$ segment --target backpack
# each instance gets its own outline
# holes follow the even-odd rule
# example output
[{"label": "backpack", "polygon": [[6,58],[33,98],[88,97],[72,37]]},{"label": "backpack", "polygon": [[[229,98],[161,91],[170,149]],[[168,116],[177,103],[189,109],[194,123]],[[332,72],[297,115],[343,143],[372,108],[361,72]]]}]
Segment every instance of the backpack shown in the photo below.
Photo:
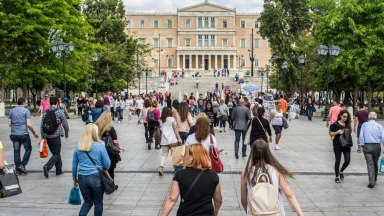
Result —
[{"label": "backpack", "polygon": [[46,133],[50,134],[54,133],[57,129],[59,125],[56,119],[56,115],[55,112],[59,109],[57,108],[56,108],[52,110],[48,110],[44,118],[43,125],[43,132]]},{"label": "backpack", "polygon": [[[281,212],[279,202],[279,198],[276,192],[275,188],[271,183],[268,175],[262,172],[258,177],[255,186],[251,190],[251,194],[248,205],[249,207],[249,215],[252,216],[260,215],[267,216],[280,216]],[[267,180],[266,182],[259,182],[261,176],[265,176]]]},{"label": "backpack", "polygon": [[148,114],[148,123],[152,123],[156,122],[156,118],[153,110],[152,112],[148,112],[147,116]]}]

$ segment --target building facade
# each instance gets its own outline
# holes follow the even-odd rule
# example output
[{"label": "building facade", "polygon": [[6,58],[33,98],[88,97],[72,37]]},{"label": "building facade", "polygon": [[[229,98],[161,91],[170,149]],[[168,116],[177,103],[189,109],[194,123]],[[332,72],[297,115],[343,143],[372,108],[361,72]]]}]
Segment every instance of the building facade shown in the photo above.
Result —
[{"label": "building facade", "polygon": [[143,43],[149,44],[153,48],[150,55],[145,58],[146,66],[156,71],[171,68],[174,70],[179,70],[183,69],[196,72],[211,71],[215,69],[220,69],[227,68],[231,71],[236,71],[241,68],[246,71],[251,69],[250,53],[252,41],[251,33],[254,29],[253,45],[255,58],[254,65],[255,70],[265,68],[269,63],[271,54],[268,41],[262,39],[258,32],[260,23],[258,21],[260,14],[256,13],[237,13],[235,9],[227,8],[219,5],[213,4],[205,0],[203,3],[183,8],[178,9],[176,13],[128,12],[126,16],[127,22],[126,32],[135,33],[140,38]]}]

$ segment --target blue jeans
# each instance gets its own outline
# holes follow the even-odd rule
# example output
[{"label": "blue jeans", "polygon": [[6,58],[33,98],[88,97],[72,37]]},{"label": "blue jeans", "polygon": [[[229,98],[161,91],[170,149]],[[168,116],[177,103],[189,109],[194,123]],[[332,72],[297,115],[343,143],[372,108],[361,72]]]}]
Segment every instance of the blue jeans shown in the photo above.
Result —
[{"label": "blue jeans", "polygon": [[308,109],[307,110],[307,114],[309,122],[310,121],[312,121],[313,111],[313,110],[314,109],[310,108]]},{"label": "blue jeans", "polygon": [[80,216],[86,216],[94,204],[94,215],[97,216],[101,216],[103,213],[103,198],[104,192],[99,172],[93,174],[89,175],[78,175],[78,182],[80,189],[84,202],[80,210],[79,215]]},{"label": "blue jeans", "polygon": [[199,109],[198,107],[198,112],[199,114],[203,112],[204,112],[204,107],[200,107]]},{"label": "blue jeans", "polygon": [[[13,143],[14,153],[14,162],[17,169],[20,165],[22,165],[25,167],[28,163],[29,159],[31,155],[32,148],[31,144],[31,140],[29,134],[24,134],[26,135],[10,135],[10,138]],[[21,162],[20,151],[22,145],[24,146],[25,152],[22,160]]]},{"label": "blue jeans", "polygon": [[242,136],[242,155],[246,155],[246,145],[244,145],[244,142],[247,130],[235,130],[235,152],[238,152],[239,150],[240,136]]},{"label": "blue jeans", "polygon": [[179,132],[179,135],[181,139],[183,144],[185,144],[186,139],[188,138],[189,134],[188,132]]},{"label": "blue jeans", "polygon": [[115,113],[118,121],[121,121],[123,118],[123,109],[119,109],[121,110],[116,110]]},{"label": "blue jeans", "polygon": [[61,150],[61,138],[62,137],[58,136],[54,138],[46,138],[47,142],[47,144],[52,154],[51,158],[49,160],[45,166],[50,170],[51,169],[52,169],[54,165],[56,169],[56,174],[61,174],[62,170]]}]

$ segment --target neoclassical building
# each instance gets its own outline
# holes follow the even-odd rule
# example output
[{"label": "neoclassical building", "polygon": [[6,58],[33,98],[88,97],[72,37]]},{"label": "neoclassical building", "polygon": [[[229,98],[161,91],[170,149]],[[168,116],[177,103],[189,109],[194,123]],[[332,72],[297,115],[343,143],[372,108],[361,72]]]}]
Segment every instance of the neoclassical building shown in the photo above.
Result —
[{"label": "neoclassical building", "polygon": [[205,0],[203,3],[183,8],[178,8],[176,13],[172,12],[163,13],[143,12],[132,12],[128,11],[126,16],[127,22],[126,30],[130,32],[135,32],[137,37],[141,39],[143,43],[147,43],[154,48],[151,52],[151,56],[147,56],[145,60],[148,67],[152,68],[156,71],[160,68],[161,71],[170,68],[177,70],[183,69],[193,71],[210,71],[208,70],[227,68],[231,71],[241,68],[246,71],[251,69],[250,53],[252,40],[251,32],[254,28],[253,44],[255,59],[254,64],[255,70],[266,67],[270,60],[270,50],[268,41],[262,39],[258,32],[259,25],[258,18],[261,15],[257,13],[239,13],[233,8],[229,8],[214,4]]}]

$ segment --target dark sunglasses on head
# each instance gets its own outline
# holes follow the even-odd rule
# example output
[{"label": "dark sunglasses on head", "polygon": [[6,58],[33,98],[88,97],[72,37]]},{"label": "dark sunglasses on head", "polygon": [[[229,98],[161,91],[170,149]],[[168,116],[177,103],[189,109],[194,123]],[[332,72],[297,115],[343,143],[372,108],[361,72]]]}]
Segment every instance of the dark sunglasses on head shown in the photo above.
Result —
[{"label": "dark sunglasses on head", "polygon": [[344,118],[348,118],[348,116],[341,116]]}]

